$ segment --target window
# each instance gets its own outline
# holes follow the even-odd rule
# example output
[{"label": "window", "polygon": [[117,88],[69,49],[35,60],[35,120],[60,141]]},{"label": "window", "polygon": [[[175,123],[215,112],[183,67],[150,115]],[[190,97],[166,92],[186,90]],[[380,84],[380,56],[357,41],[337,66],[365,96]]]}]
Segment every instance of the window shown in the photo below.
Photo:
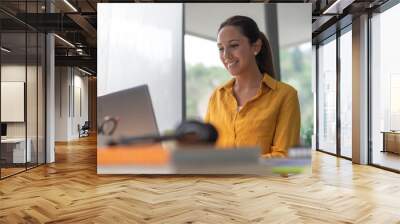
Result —
[{"label": "window", "polygon": [[336,83],[336,41],[334,35],[328,42],[323,44],[319,46],[318,51],[318,99],[318,149],[328,152],[332,153],[336,153]]},{"label": "window", "polygon": [[350,29],[349,31],[341,35],[340,40],[340,148],[341,156],[352,158],[352,33]]},{"label": "window", "polygon": [[218,86],[223,84],[232,78],[232,77],[223,66],[219,58],[218,50],[216,42],[190,35],[185,35],[185,49],[186,83],[186,115],[188,119],[196,119],[203,120],[205,116],[208,104],[208,102],[213,90]]},{"label": "window", "polygon": [[313,107],[314,101],[312,93],[311,66],[311,53],[312,55],[311,43],[306,43],[300,44],[285,48],[280,49],[280,61],[281,77],[282,81],[291,85],[297,90],[300,104],[301,116],[301,145],[306,146],[311,146],[311,140],[313,132]]},{"label": "window", "polygon": [[371,111],[372,163],[378,165],[393,169],[400,170],[400,137],[400,105],[398,97],[400,94],[400,64],[398,61],[398,52],[400,52],[400,42],[399,44],[400,34],[397,29],[400,18],[400,5],[397,5],[379,14],[374,15],[371,19],[371,38],[372,42],[371,67]]}]

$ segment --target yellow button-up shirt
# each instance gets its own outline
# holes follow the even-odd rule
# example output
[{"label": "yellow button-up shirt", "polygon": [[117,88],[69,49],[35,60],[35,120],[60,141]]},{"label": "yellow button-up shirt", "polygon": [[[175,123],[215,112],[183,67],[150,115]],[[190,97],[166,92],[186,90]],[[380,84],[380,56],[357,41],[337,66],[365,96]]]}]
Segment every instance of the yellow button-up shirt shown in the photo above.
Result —
[{"label": "yellow button-up shirt", "polygon": [[297,92],[294,88],[287,84],[275,80],[267,74],[264,74],[262,84],[255,97],[244,104],[242,108],[238,110],[237,102],[233,92],[234,79],[214,91],[210,99],[206,116],[205,121],[214,125],[218,131],[219,137],[217,141],[217,147],[235,147],[258,146],[262,148],[262,157],[283,157],[287,156],[288,148],[299,143],[300,127],[300,110]]}]

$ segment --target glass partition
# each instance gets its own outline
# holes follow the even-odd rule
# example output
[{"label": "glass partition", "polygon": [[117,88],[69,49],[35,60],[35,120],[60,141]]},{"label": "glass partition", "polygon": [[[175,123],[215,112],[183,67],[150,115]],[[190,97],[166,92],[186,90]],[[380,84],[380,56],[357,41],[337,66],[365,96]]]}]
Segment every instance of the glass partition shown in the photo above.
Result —
[{"label": "glass partition", "polygon": [[26,89],[26,77],[27,71],[26,60],[27,56],[26,39],[26,32],[4,33],[1,34],[1,87],[1,104],[0,108],[1,112],[2,133],[1,146],[1,176],[4,177],[26,170],[26,162],[30,157],[30,151],[26,149],[26,107],[25,103]]},{"label": "glass partition", "polygon": [[[46,57],[45,46],[46,42],[44,34],[32,27],[10,16],[0,12],[0,44],[1,48],[0,65],[1,96],[0,100],[1,122],[0,165],[0,177],[1,179],[6,177],[36,166],[45,162],[45,68],[45,61]],[[16,8],[14,2],[1,2],[0,6],[10,7],[16,10],[15,12],[21,16],[21,13],[43,13],[45,9],[44,6],[45,1],[19,1]]]}]

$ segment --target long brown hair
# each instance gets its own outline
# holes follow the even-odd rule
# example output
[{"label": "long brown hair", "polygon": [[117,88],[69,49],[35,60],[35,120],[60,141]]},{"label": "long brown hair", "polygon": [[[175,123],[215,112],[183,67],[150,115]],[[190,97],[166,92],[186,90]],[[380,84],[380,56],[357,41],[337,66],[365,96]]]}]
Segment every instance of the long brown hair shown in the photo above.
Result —
[{"label": "long brown hair", "polygon": [[266,73],[272,77],[275,77],[275,71],[273,62],[272,51],[269,42],[264,33],[260,31],[255,21],[249,17],[237,15],[232,17],[231,17],[224,21],[219,27],[218,32],[225,26],[233,26],[238,27],[240,32],[249,39],[250,44],[254,44],[259,38],[262,42],[261,51],[257,54],[256,59],[257,65],[261,73]]}]

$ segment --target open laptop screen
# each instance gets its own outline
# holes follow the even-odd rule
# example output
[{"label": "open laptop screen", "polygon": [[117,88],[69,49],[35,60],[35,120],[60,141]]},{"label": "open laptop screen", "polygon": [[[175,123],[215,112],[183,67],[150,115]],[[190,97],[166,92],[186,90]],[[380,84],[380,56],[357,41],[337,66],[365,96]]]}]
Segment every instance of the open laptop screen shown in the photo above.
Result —
[{"label": "open laptop screen", "polygon": [[[139,136],[151,134],[159,135],[159,132],[149,91],[147,84],[112,93],[98,97],[97,110],[98,124],[99,128],[101,124],[106,116],[117,118],[118,122],[117,126],[112,136],[114,138]],[[98,146],[103,146],[106,140],[106,136],[98,135]]]}]

